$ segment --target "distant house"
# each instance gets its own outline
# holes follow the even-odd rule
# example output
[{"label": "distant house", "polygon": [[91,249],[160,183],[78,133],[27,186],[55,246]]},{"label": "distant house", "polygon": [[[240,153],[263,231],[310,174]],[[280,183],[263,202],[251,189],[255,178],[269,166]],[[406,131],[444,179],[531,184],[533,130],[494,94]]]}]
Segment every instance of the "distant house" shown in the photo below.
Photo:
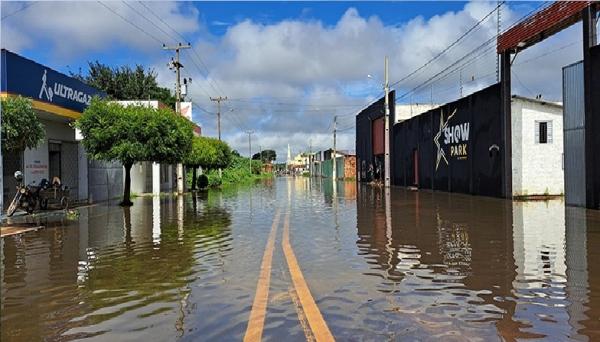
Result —
[{"label": "distant house", "polygon": [[[312,154],[310,165],[310,172],[312,176],[317,177],[333,178],[333,149],[328,149],[328,150],[316,152]],[[336,170],[336,179],[356,179],[356,154],[354,151],[346,150],[339,150],[335,152]]]}]

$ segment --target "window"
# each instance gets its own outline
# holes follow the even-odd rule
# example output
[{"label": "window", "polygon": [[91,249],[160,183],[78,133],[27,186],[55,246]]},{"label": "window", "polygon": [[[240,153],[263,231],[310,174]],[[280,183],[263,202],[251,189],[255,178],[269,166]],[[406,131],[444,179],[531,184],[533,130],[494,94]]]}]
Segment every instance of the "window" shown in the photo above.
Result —
[{"label": "window", "polygon": [[547,122],[540,122],[539,125],[539,143],[542,144],[547,143]]},{"label": "window", "polygon": [[545,144],[552,143],[552,121],[536,121],[535,124],[535,143],[541,144]]}]

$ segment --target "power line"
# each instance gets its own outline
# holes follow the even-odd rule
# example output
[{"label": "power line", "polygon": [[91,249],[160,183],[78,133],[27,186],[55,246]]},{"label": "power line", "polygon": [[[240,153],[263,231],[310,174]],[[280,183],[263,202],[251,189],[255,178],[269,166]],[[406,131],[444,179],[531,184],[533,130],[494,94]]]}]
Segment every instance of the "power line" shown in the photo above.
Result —
[{"label": "power line", "polygon": [[163,42],[155,36],[149,33],[137,25],[120,14],[99,0],[97,0],[98,3],[114,14],[118,16],[123,20],[131,25],[152,39],[156,41],[160,44],[163,44]]},{"label": "power line", "polygon": [[[399,97],[397,99],[403,98],[421,88],[427,85],[431,84],[431,82],[441,75],[445,73],[450,69],[463,62],[463,66],[470,62],[464,59],[474,54],[477,50],[485,48],[486,45],[488,45],[498,38],[498,35],[496,34],[482,44],[477,47],[466,54],[444,69],[429,78],[425,81],[410,90]],[[541,4],[535,9],[518,20],[511,26],[507,28],[504,32],[508,31],[523,19],[527,17],[532,13],[533,13],[543,6],[546,2]],[[492,47],[488,47],[482,51],[484,52],[476,56],[472,60],[479,58]],[[449,73],[455,72],[461,68],[460,66]]]},{"label": "power line", "polygon": [[34,1],[26,3],[23,7],[22,7],[8,14],[1,17],[1,20],[5,20],[5,19],[18,13],[24,10],[37,3],[38,3],[37,1]]},{"label": "power line", "polygon": [[460,42],[464,38],[468,35],[474,30],[484,21],[492,15],[505,1],[502,1],[491,11],[487,14],[468,30],[464,33],[457,39],[435,56],[429,60],[421,66],[398,81],[391,84],[390,87],[392,87],[401,82],[409,78],[436,60],[449,50]]},{"label": "power line", "polygon": [[124,0],[120,1],[131,9],[141,17],[143,18],[160,31],[164,34],[169,38],[174,40],[175,41],[179,40],[178,39],[172,36],[157,25],[151,20],[140,12],[126,1],[122,1]]},{"label": "power line", "polygon": [[[208,81],[211,88],[216,91],[218,95],[223,95],[225,94],[215,81],[214,81],[207,76],[211,73],[208,68],[194,47],[190,50],[200,62],[203,66],[206,72],[207,73],[203,73],[200,67],[196,63],[193,58],[191,58],[192,62],[193,62],[200,72],[200,74],[204,76]],[[140,1],[137,1],[164,25],[185,41],[186,39],[180,32],[176,30],[153,11],[151,8]],[[215,89],[218,88],[219,90]]]},{"label": "power line", "polygon": [[[450,69],[463,62],[463,66],[467,64],[468,62],[464,60],[466,58],[474,54],[480,49],[484,49],[487,45],[491,44],[494,40],[498,38],[498,33],[486,41],[460,58],[444,69],[429,78],[401,96],[396,98],[399,99],[406,97],[407,95],[415,93],[415,91],[427,85],[431,84],[437,78],[445,73]],[[548,2],[544,2],[530,12],[519,19],[512,25],[505,30],[504,29],[504,33],[513,27],[522,20],[538,10]],[[484,55],[484,53],[491,49],[491,47],[488,47],[481,53],[475,57],[475,59],[479,58]],[[450,73],[455,72],[461,68],[460,66],[454,70]]]},{"label": "power line", "polygon": [[512,74],[520,85],[529,93],[531,97],[535,97],[534,91],[533,93],[526,85],[525,87],[525,85],[520,79],[517,74],[517,73],[514,72],[514,70],[512,70]]}]

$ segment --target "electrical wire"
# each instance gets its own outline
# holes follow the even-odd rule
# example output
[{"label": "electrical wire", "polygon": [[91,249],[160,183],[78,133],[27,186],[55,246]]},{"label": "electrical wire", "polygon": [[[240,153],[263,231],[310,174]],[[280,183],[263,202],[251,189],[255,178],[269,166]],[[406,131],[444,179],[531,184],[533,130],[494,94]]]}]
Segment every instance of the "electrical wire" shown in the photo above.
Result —
[{"label": "electrical wire", "polygon": [[[210,72],[208,68],[199,54],[192,45],[191,51],[200,62],[203,66],[206,73],[202,72],[200,67],[196,63],[192,57],[191,59],[192,61],[198,69],[201,75],[202,75],[209,81],[209,85],[220,95],[224,95],[225,93],[219,86],[216,82],[209,78],[208,76]],[[185,42],[187,40],[180,32],[176,30],[153,11],[151,8],[140,1],[138,1],[143,7],[155,17],[164,25],[172,31]]]},{"label": "electrical wire", "polygon": [[405,80],[409,78],[427,66],[447,52],[456,45],[464,38],[476,29],[482,23],[494,13],[505,2],[502,1],[491,11],[488,13],[457,39],[444,49],[435,56],[422,65],[418,68],[405,76],[399,80],[391,84],[390,87],[392,87]]},{"label": "electrical wire", "polygon": [[97,2],[111,12],[119,17],[123,20],[143,33],[160,44],[164,44],[163,41],[162,41],[155,36],[149,33],[140,27],[117,12],[113,9],[108,6],[101,1],[97,0]]},{"label": "electrical wire", "polygon": [[14,15],[28,8],[37,3],[39,2],[37,1],[34,1],[26,3],[23,7],[22,7],[12,12],[1,17],[1,20],[5,20],[5,19]]},{"label": "electrical wire", "polygon": [[127,1],[120,1],[132,10],[137,14],[148,22],[153,26],[156,28],[170,39],[172,39],[177,42],[177,38],[173,39],[173,36],[172,36],[167,32],[157,25],[151,20],[140,12],[134,7],[130,5]]},{"label": "electrical wire", "polygon": [[[473,60],[464,60],[467,58],[477,52],[477,50],[485,48],[486,45],[488,45],[498,38],[498,33],[486,41],[457,60],[453,63],[444,69],[430,77],[425,81],[410,90],[399,97],[396,98],[396,100],[401,99],[407,96],[407,95],[415,93],[415,91],[423,87],[433,83],[433,81],[441,75],[447,73],[450,68],[453,68],[453,73],[461,68],[454,68],[458,64],[462,62],[463,66]],[[548,2],[546,2],[539,5],[538,7],[522,17],[522,18],[516,21],[513,25],[506,29],[503,33],[511,29],[524,19],[530,15],[538,10]],[[476,56],[481,56],[484,54],[482,53]],[[490,49],[489,46],[484,52]]]}]

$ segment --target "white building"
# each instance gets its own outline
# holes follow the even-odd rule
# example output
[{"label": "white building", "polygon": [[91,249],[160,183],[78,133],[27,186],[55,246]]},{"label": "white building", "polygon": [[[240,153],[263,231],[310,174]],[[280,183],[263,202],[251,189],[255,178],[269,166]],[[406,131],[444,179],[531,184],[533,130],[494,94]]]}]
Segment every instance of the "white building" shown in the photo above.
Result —
[{"label": "white building", "polygon": [[[131,193],[140,194],[151,193],[155,195],[165,192],[170,192],[176,190],[176,165],[165,164],[161,164],[153,162],[141,162],[133,165],[131,169]],[[167,107],[159,101],[153,100],[137,100],[135,101],[115,101],[124,106],[142,106],[155,109]]]},{"label": "white building", "polygon": [[564,193],[563,140],[563,105],[513,95],[512,102],[512,171],[513,196],[560,195]]},{"label": "white building", "polygon": [[439,107],[439,104],[427,104],[413,103],[409,104],[395,104],[395,124],[409,119],[413,117],[426,112],[432,109]]}]

